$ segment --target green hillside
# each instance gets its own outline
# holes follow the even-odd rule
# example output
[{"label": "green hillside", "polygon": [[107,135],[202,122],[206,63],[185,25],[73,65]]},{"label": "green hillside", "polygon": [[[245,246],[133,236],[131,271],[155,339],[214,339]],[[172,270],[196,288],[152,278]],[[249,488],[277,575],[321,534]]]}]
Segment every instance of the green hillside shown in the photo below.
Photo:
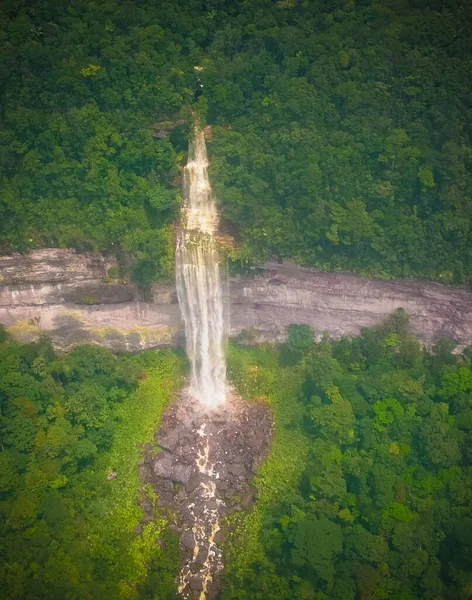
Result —
[{"label": "green hillside", "polygon": [[[212,180],[222,207],[225,227],[237,240],[232,259],[251,261],[272,257],[286,258],[327,269],[348,269],[383,277],[415,276],[465,283],[471,276],[471,98],[470,3],[392,0],[388,2],[265,0],[246,2],[59,1],[6,2],[1,3],[0,115],[1,213],[1,252],[59,245],[133,255],[135,278],[144,282],[171,274],[173,262],[172,225],[177,218],[180,195],[179,168],[185,151],[188,121],[196,87],[194,65],[202,65],[203,95],[197,107],[214,127],[210,151]],[[181,123],[168,139],[152,137],[153,123]]]}]

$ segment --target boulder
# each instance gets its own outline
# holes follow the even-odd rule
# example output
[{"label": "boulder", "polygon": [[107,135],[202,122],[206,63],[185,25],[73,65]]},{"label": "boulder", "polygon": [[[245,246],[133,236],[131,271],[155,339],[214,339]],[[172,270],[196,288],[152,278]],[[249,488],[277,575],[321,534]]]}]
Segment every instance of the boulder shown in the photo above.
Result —
[{"label": "boulder", "polygon": [[195,538],[194,534],[191,530],[187,530],[182,533],[182,534],[180,538],[180,542],[186,547],[192,550],[194,549],[195,545]]},{"label": "boulder", "polygon": [[171,479],[173,474],[173,468],[172,457],[169,453],[165,452],[161,452],[157,457],[153,465],[153,470],[156,476],[168,479]]},{"label": "boulder", "polygon": [[203,582],[201,578],[197,576],[194,576],[190,578],[189,585],[191,589],[191,590],[198,591],[203,591]]},{"label": "boulder", "polygon": [[189,479],[185,486],[185,493],[190,494],[196,490],[200,485],[202,479],[200,474],[195,475]]},{"label": "boulder", "polygon": [[223,540],[224,536],[222,530],[218,530],[214,535],[213,540],[215,544],[218,544]]},{"label": "boulder", "polygon": [[180,432],[176,429],[171,431],[156,435],[156,439],[157,443],[163,448],[173,453],[179,444]]},{"label": "boulder", "polygon": [[172,479],[178,483],[187,484],[192,477],[193,469],[191,466],[182,464],[176,464],[173,469],[173,474]]},{"label": "boulder", "polygon": [[238,476],[243,476],[245,473],[245,468],[243,464],[241,463],[237,463],[235,464],[230,464],[228,468],[228,470],[231,475]]}]

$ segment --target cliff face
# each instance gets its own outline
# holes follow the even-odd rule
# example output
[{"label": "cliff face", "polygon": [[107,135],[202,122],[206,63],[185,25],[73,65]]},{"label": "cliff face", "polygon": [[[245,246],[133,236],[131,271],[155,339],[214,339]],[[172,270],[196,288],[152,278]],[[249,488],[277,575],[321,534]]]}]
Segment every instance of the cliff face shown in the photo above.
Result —
[{"label": "cliff face", "polygon": [[180,330],[180,315],[173,287],[162,285],[155,290],[152,303],[144,302],[136,286],[114,280],[107,282],[107,270],[116,264],[115,259],[93,254],[78,254],[74,251],[65,249],[47,249],[20,255],[0,257],[0,320],[16,338],[22,341],[34,340],[43,333],[50,335],[56,347],[66,349],[81,343],[97,343],[119,351],[129,351],[169,345],[178,342]]},{"label": "cliff face", "polygon": [[280,333],[290,323],[308,324],[317,332],[329,332],[334,338],[346,335],[357,335],[362,327],[377,325],[396,309],[402,307],[410,316],[410,330],[428,345],[441,337],[450,337],[465,347],[472,342],[472,291],[463,286],[449,286],[412,280],[383,281],[366,279],[352,274],[318,272],[291,264],[280,265],[267,264],[260,275],[249,281],[234,281],[231,290],[231,315],[237,330],[253,327],[268,339],[279,339]]},{"label": "cliff face", "polygon": [[[79,343],[97,343],[119,351],[129,351],[180,344],[183,340],[181,319],[174,286],[159,284],[153,287],[150,301],[145,302],[135,286],[115,281],[106,283],[107,269],[115,264],[114,259],[92,254],[78,254],[71,250],[47,249],[23,255],[0,257],[0,320],[14,336],[23,341],[31,341],[46,332],[58,348],[67,349]],[[252,278],[233,278],[230,282],[229,294],[231,336],[242,333],[248,341],[280,341],[284,339],[286,326],[293,323],[310,325],[317,332],[328,332],[335,337],[358,334],[361,328],[378,324],[396,308],[402,307],[410,314],[411,331],[427,344],[440,337],[452,337],[462,346],[472,344],[472,292],[466,288],[414,281],[391,281],[369,280],[349,274],[323,273],[289,264],[271,264],[264,265]]]}]

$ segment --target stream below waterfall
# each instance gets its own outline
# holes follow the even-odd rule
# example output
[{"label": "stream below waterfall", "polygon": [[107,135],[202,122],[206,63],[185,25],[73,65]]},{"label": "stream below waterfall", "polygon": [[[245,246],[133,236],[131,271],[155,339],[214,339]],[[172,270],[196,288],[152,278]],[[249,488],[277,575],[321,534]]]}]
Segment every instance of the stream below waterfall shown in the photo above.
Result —
[{"label": "stream below waterfall", "polygon": [[255,499],[255,490],[250,483],[258,466],[266,456],[272,435],[273,421],[269,405],[264,402],[247,403],[228,391],[226,403],[217,407],[207,408],[185,390],[178,397],[164,414],[155,438],[160,450],[157,454],[150,447],[140,468],[141,481],[152,485],[158,496],[158,506],[170,509],[175,516],[173,525],[180,535],[181,569],[178,584],[179,591],[184,598],[195,600],[209,600],[215,597],[218,586],[219,575],[223,568],[223,558],[221,544],[225,534],[224,518],[232,512],[250,509]]}]

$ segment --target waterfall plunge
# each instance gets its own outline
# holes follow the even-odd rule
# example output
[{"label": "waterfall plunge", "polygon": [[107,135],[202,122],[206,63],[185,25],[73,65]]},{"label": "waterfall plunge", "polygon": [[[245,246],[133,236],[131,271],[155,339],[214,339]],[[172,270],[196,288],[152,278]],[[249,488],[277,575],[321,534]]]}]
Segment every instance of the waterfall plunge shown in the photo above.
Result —
[{"label": "waterfall plunge", "polygon": [[183,226],[178,236],[176,254],[176,278],[178,298],[185,323],[186,343],[187,352],[191,365],[190,393],[206,406],[216,406],[224,403],[226,392],[226,367],[223,344],[227,329],[226,324],[225,305],[223,292],[221,259],[214,236],[218,228],[218,215],[207,172],[208,162],[203,130],[196,127],[193,138],[190,142],[188,162],[184,172],[184,193]]}]

